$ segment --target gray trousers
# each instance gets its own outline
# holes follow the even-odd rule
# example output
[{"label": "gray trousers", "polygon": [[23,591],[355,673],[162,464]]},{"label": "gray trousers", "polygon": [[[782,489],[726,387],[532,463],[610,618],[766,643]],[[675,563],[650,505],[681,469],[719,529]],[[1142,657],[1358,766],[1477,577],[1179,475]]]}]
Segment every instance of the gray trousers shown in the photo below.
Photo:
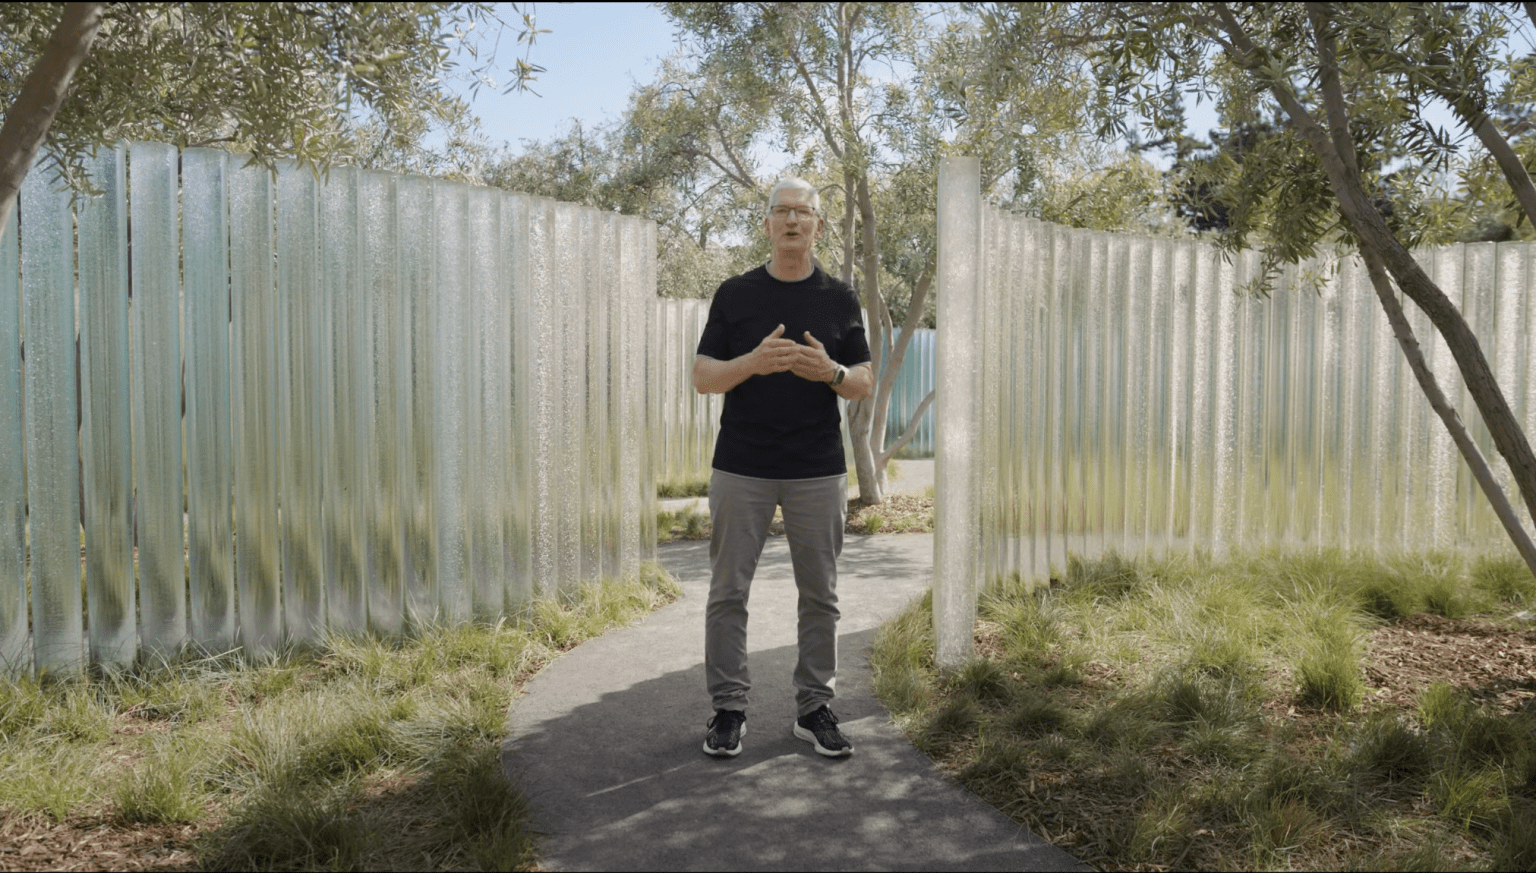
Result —
[{"label": "gray trousers", "polygon": [[712,474],[709,493],[712,533],[710,552],[712,575],[705,622],[706,679],[715,710],[746,710],[751,682],[747,661],[747,605],[751,584],[776,506],[782,508],[798,594],[798,661],[793,675],[798,714],[804,716],[834,698],[837,650],[836,562],[843,546],[847,484],[845,475],[809,479],[775,480],[747,477],[716,470]]}]

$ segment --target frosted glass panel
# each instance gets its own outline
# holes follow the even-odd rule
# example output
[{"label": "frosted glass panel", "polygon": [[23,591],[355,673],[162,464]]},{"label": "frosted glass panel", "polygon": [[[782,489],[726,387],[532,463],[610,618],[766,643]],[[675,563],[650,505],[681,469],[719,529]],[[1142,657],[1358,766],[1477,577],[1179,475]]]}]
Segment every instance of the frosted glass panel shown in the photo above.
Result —
[{"label": "frosted glass panel", "polygon": [[23,374],[21,364],[21,296],[16,206],[13,201],[0,204],[9,217],[0,236],[0,671],[20,672],[30,667],[32,660],[29,642],[26,564],[26,502],[23,427]]},{"label": "frosted glass panel", "polygon": [[507,195],[502,198],[501,233],[505,275],[505,303],[508,337],[507,360],[511,410],[507,442],[503,447],[508,465],[508,489],[503,498],[505,565],[508,578],[507,601],[510,609],[529,602],[535,595],[532,529],[533,518],[532,443],[533,414],[531,376],[533,338],[530,305],[532,285],[530,234],[531,199],[521,195]]},{"label": "frosted glass panel", "polygon": [[492,242],[500,238],[500,214],[495,193],[486,188],[468,189],[469,238],[476,241],[469,253],[470,272],[466,332],[466,419],[464,432],[468,469],[475,472],[466,477],[466,503],[472,553],[472,607],[476,617],[493,620],[504,611],[506,595],[503,541],[502,506],[507,494],[507,472],[503,450],[508,437],[507,401],[504,390],[505,369],[499,358],[506,345],[500,326],[498,277],[501,273],[501,247]]},{"label": "frosted glass panel", "polygon": [[431,217],[434,203],[432,185],[426,178],[405,176],[397,179],[400,299],[398,303],[401,351],[396,364],[399,375],[397,450],[400,460],[399,487],[405,526],[402,559],[406,620],[416,625],[436,621],[439,605],[436,569],[437,530],[433,489],[434,451],[431,411],[434,380],[434,324],[435,226]]},{"label": "frosted glass panel", "polygon": [[117,150],[101,150],[90,163],[91,178],[102,194],[81,200],[77,211],[81,333],[81,432],[89,650],[94,662],[123,666],[132,664],[138,646],[133,574],[130,382],[128,327],[128,252],[125,154]]},{"label": "frosted glass panel", "polygon": [[35,667],[42,673],[76,669],[84,660],[79,537],[79,476],[76,446],[76,410],[75,325],[72,224],[67,195],[53,190],[58,180],[46,166],[36,166],[27,176],[20,191],[21,215],[22,286],[26,348],[26,413],[27,493],[31,531],[31,577]]},{"label": "frosted glass panel", "polygon": [[469,619],[472,610],[468,530],[466,524],[466,451],[468,422],[466,372],[468,364],[469,292],[466,187],[437,181],[434,186],[435,223],[435,293],[439,295],[433,337],[436,354],[432,400],[433,449],[435,458],[433,490],[437,524],[437,568],[441,615],[447,622]]},{"label": "frosted glass panel", "polygon": [[[632,573],[654,552],[654,468],[645,455],[654,421],[648,378],[662,379],[646,324],[655,301],[655,226],[647,221],[470,186],[335,167],[324,177],[287,162],[270,171],[217,151],[136,144],[94,156],[91,170],[104,194],[79,200],[76,214],[45,171],[29,176],[21,208],[0,245],[0,660],[6,671],[75,669],[86,659],[128,667],[143,653],[169,657],[186,646],[259,653],[321,641],[327,632],[397,634],[409,624],[499,619],[534,597],[575,591],[582,582]],[[676,416],[667,416],[685,469],[704,466],[713,429],[711,400],[676,390]],[[678,315],[676,389],[708,304],[692,300]]]},{"label": "frosted glass panel", "polygon": [[356,169],[336,167],[319,195],[320,235],[319,265],[321,314],[320,331],[321,364],[319,370],[323,456],[326,474],[323,525],[327,583],[326,612],[329,629],[334,632],[361,630],[366,624],[366,594],[363,577],[364,548],[361,505],[367,501],[367,483],[362,471],[364,458],[359,449],[366,429],[367,357],[362,354],[366,314],[360,305],[362,295],[358,239]]},{"label": "frosted glass panel", "polygon": [[398,205],[394,179],[386,174],[365,172],[358,176],[364,300],[368,333],[367,357],[362,363],[368,373],[368,394],[363,398],[372,424],[364,430],[365,474],[368,488],[364,508],[368,626],[376,632],[390,634],[400,631],[405,615],[406,570],[405,558],[406,518],[411,506],[405,478],[410,443],[404,400],[409,398],[410,348],[404,340],[406,311],[402,298],[400,267],[403,259],[398,230]]},{"label": "frosted glass panel", "polygon": [[280,553],[278,506],[280,474],[278,346],[281,324],[277,319],[274,293],[272,175],[267,169],[254,166],[230,170],[231,369],[230,390],[231,448],[234,470],[233,502],[237,537],[235,555],[241,642],[253,655],[270,652],[280,644],[282,632]]},{"label": "frosted glass panel", "polygon": [[230,500],[232,481],[229,417],[229,276],[225,180],[227,156],[223,152],[195,149],[183,152],[183,300],[186,331],[186,433],[188,480],[188,552],[191,614],[190,633],[200,644],[220,652],[233,645],[236,624]]},{"label": "frosted glass panel", "polygon": [[280,523],[281,528],[284,629],[287,640],[304,643],[318,641],[325,632],[326,568],[324,543],[322,536],[325,434],[321,425],[322,306],[318,270],[316,181],[309,170],[284,161],[277,168],[276,231],[276,322],[280,326],[277,355],[281,468]]},{"label": "frosted glass panel", "polygon": [[939,262],[937,319],[944,332],[939,342],[937,375],[940,430],[935,470],[936,492],[935,582],[933,603],[938,664],[949,669],[971,658],[977,580],[977,520],[973,514],[978,494],[977,451],[981,437],[975,419],[979,407],[972,401],[976,388],[979,307],[981,289],[980,260],[984,230],[979,189],[979,164],[974,158],[946,158],[941,160],[938,223]]},{"label": "frosted glass panel", "polygon": [[[957,664],[968,651],[975,585],[1016,570],[1031,578],[1059,570],[1067,556],[1120,548],[1133,552],[1278,546],[1317,548],[1506,547],[1506,537],[1405,365],[1360,261],[1343,254],[1280,270],[1267,298],[1240,292],[1260,276],[1260,258],[1253,252],[1227,257],[1199,243],[1103,234],[1039,224],[981,206],[981,220],[968,218],[978,179],[961,161],[946,161],[941,170],[939,278],[965,293],[980,288],[971,310],[989,314],[981,326],[941,302],[939,321],[940,385],[935,613],[941,663]],[[1421,263],[1477,332],[1516,414],[1528,420],[1536,403],[1529,243],[1464,245],[1416,253]],[[1436,374],[1508,490],[1515,490],[1442,342],[1423,314],[1410,305],[1408,319]],[[944,369],[956,345],[977,353],[950,385]],[[969,464],[968,485],[946,486]],[[947,495],[973,509],[961,514]]]},{"label": "frosted glass panel", "polygon": [[177,150],[162,144],[134,144],[130,149],[132,253],[131,300],[134,465],[138,556],[140,630],[141,648],[164,655],[174,651],[188,639],[185,566],[181,383],[180,284],[175,266],[179,261]]}]

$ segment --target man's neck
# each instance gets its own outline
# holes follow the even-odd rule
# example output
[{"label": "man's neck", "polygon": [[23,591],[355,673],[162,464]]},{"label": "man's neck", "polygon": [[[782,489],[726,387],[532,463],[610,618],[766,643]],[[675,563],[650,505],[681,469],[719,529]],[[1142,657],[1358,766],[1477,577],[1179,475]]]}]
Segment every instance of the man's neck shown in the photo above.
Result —
[{"label": "man's neck", "polygon": [[801,281],[811,276],[814,270],[814,263],[809,253],[781,254],[775,253],[767,265],[767,270],[772,277],[780,281],[788,282]]}]

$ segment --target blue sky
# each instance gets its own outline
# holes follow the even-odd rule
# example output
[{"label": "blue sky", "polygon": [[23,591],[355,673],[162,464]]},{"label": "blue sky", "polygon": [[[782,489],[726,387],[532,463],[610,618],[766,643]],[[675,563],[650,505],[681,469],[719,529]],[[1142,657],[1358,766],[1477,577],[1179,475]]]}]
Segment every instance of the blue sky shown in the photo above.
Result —
[{"label": "blue sky", "polygon": [[[535,8],[537,26],[552,32],[538,35],[529,62],[547,69],[532,86],[541,96],[524,93],[501,94],[501,89],[481,88],[471,105],[493,143],[508,142],[515,152],[522,152],[520,140],[546,140],[564,131],[574,117],[591,124],[618,119],[622,113],[633,85],[650,81],[661,60],[677,49],[670,24],[661,10],[647,3],[538,3]],[[515,29],[507,36],[499,49],[497,80],[505,87],[505,72],[516,56]]]},{"label": "blue sky", "polygon": [[[515,154],[522,151],[521,140],[546,140],[565,132],[573,118],[590,125],[619,119],[635,84],[651,81],[661,61],[678,49],[671,24],[661,10],[650,3],[536,3],[536,25],[551,32],[538,35],[529,60],[545,69],[533,86],[540,96],[528,93],[501,94],[501,88],[481,87],[471,106],[493,144],[508,143]],[[1216,122],[1212,105],[1208,100],[1201,106],[1190,105],[1191,130],[1202,137]],[[507,78],[504,71],[516,57],[515,29],[511,27],[500,48],[497,77],[504,88]],[[1448,111],[1431,112],[1431,119],[1444,125],[1451,122]],[[1148,153],[1151,162],[1165,168],[1170,159]],[[504,8],[503,17],[512,23],[517,18]],[[468,97],[466,81],[459,89]]]}]

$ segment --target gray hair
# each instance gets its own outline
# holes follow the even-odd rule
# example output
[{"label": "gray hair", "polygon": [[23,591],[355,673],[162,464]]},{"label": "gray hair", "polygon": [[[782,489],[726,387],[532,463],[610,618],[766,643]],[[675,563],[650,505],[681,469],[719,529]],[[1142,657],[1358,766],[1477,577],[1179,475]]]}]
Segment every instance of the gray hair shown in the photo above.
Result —
[{"label": "gray hair", "polygon": [[808,193],[810,198],[810,205],[819,215],[821,206],[819,191],[813,184],[801,178],[791,176],[781,180],[771,189],[768,199],[765,214],[770,214],[781,191],[788,190],[800,190]]}]

